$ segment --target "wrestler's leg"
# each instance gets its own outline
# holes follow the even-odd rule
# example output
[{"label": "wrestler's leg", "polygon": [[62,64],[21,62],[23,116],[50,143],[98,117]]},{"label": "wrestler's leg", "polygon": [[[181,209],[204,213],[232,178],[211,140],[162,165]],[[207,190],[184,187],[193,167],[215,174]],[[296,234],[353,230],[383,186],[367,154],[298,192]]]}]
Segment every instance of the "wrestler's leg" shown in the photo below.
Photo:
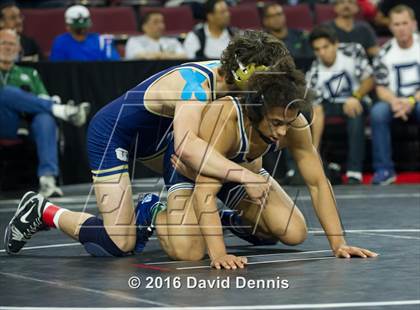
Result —
[{"label": "wrestler's leg", "polygon": [[177,260],[187,260],[192,261],[201,260],[205,254],[206,248],[204,238],[202,237],[201,232],[194,210],[192,203],[190,203],[190,198],[192,193],[192,189],[180,189],[173,191],[169,191],[167,209],[161,212],[157,215],[156,224],[157,234],[161,245],[170,258]]}]

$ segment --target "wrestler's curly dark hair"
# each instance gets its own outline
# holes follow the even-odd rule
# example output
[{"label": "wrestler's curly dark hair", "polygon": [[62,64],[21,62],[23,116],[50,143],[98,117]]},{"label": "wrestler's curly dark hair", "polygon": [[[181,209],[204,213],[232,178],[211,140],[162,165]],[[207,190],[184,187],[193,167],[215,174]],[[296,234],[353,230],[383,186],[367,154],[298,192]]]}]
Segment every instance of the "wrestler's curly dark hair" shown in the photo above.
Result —
[{"label": "wrestler's curly dark hair", "polygon": [[246,66],[252,63],[258,65],[272,66],[276,64],[277,68],[284,66],[285,71],[295,67],[293,59],[284,43],[268,33],[260,31],[247,30],[241,34],[236,35],[230,42],[227,47],[223,52],[221,58],[221,66],[219,70],[219,73],[224,76],[227,84],[232,85],[234,84],[234,79],[232,71],[236,71],[239,67],[237,60]]},{"label": "wrestler's curly dark hair", "polygon": [[246,113],[253,125],[257,125],[263,118],[267,110],[273,107],[291,108],[303,113],[307,118],[311,118],[312,110],[312,106],[313,92],[309,90],[303,72],[295,68],[291,68],[287,71],[284,70],[284,64],[279,67],[273,67],[269,72],[260,72],[252,75],[249,81],[248,86],[249,94],[241,100],[245,105]]}]

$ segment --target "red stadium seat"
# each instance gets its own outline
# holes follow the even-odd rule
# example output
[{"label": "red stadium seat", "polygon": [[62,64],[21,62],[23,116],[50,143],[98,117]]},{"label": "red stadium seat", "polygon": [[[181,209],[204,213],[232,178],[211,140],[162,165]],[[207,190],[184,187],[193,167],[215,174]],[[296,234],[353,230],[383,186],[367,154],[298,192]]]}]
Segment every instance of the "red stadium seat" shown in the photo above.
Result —
[{"label": "red stadium seat", "polygon": [[333,5],[325,4],[316,4],[315,9],[315,13],[317,25],[331,20],[335,18],[334,6]]},{"label": "red stadium seat", "polygon": [[24,25],[24,34],[36,40],[44,54],[44,55],[48,55],[52,45],[53,39],[58,35],[62,33],[66,32],[64,17],[65,8],[58,8],[56,9],[22,9],[22,12],[25,18]]},{"label": "red stadium seat", "polygon": [[287,26],[290,28],[294,28],[299,29],[306,30],[310,31],[313,27],[313,22],[311,13],[308,4],[301,4],[294,6],[282,6],[287,19]]},{"label": "red stadium seat", "polygon": [[378,45],[381,46],[383,45],[391,39],[393,38],[389,36],[379,36],[377,39]]},{"label": "red stadium seat", "polygon": [[157,11],[163,14],[165,20],[166,28],[165,35],[177,35],[182,33],[186,33],[191,31],[195,24],[192,12],[189,6],[181,6],[177,7],[140,7],[140,17],[144,16],[148,12],[153,11]]},{"label": "red stadium seat", "polygon": [[262,29],[260,17],[256,5],[246,5],[242,5],[234,6],[230,8],[231,20],[231,26],[237,27],[243,29]]},{"label": "red stadium seat", "polygon": [[[37,41],[45,55],[48,55],[55,37],[67,31],[65,24],[64,16],[65,8],[58,9],[25,9],[21,11],[25,17],[24,28],[24,33],[28,36],[33,38]],[[93,32],[119,34],[137,34],[137,25],[134,13],[131,7],[111,7],[109,8],[90,8],[91,15],[93,26],[90,30]]]},{"label": "red stadium seat", "polygon": [[[334,19],[336,15],[334,9],[334,5],[326,4],[317,4],[315,5],[315,9],[316,23],[319,24],[324,23],[328,21],[330,21]],[[358,16],[357,14],[356,19],[360,20],[364,20],[361,12],[359,11]]]},{"label": "red stadium seat", "polygon": [[123,34],[133,34],[137,32],[137,24],[134,12],[131,7],[109,7],[105,8],[89,8],[90,11],[93,25],[91,31],[100,33]]},{"label": "red stadium seat", "polygon": [[258,1],[252,0],[241,0],[240,3],[240,5],[248,4],[246,5],[250,4],[254,5],[266,2],[275,2],[271,0],[262,0]]}]

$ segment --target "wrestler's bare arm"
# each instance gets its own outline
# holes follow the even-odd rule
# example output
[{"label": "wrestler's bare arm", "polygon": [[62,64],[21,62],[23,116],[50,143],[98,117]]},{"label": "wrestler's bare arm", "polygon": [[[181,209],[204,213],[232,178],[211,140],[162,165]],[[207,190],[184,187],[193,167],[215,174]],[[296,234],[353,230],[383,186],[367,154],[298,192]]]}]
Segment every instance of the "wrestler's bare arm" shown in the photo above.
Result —
[{"label": "wrestler's bare arm", "polygon": [[312,143],[309,126],[304,129],[298,129],[295,127],[304,127],[306,120],[302,115],[295,122],[294,127],[290,128],[287,134],[287,141],[288,147],[292,153],[301,174],[310,192],[312,203],[318,218],[326,234],[332,250],[337,257],[348,257],[352,256],[369,257],[377,256],[376,254],[368,250],[360,248],[347,246],[345,241],[342,227],[333,191],[331,186],[325,175],[320,157]]}]

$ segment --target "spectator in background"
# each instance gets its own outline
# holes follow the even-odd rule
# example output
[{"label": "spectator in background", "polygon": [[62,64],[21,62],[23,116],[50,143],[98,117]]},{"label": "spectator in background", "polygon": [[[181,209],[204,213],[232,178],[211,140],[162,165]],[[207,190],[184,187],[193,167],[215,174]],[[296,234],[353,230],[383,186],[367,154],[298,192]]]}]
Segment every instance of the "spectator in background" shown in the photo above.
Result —
[{"label": "spectator in background", "polygon": [[393,183],[396,178],[392,156],[390,128],[393,119],[398,119],[405,121],[411,118],[416,120],[420,125],[420,40],[419,35],[416,31],[416,22],[414,12],[410,7],[403,5],[398,5],[389,12],[390,24],[390,30],[394,37],[383,46],[379,54],[374,60],[374,69],[376,80],[376,90],[379,101],[372,107],[371,114],[372,139],[373,147],[373,167],[375,171],[372,183],[384,185]]},{"label": "spectator in background", "polygon": [[57,130],[54,116],[63,120],[72,122],[75,126],[80,126],[85,123],[89,107],[89,103],[84,103],[79,106],[57,104],[57,100],[51,100],[36,70],[31,68],[21,67],[14,64],[20,48],[16,31],[8,30],[0,30],[0,134],[0,138],[7,139],[16,139],[19,126],[22,120],[29,120],[31,134],[36,144],[39,164],[38,169],[38,174],[40,185],[40,192],[47,196],[59,196],[63,194],[61,190],[56,184],[55,179],[58,175]]},{"label": "spectator in background", "polygon": [[[302,30],[296,29],[291,29],[287,27],[287,21],[282,7],[280,4],[273,2],[268,2],[263,7],[261,11],[262,24],[265,30],[266,31],[285,43],[286,47],[294,58],[312,58],[313,54],[308,41],[308,34]],[[285,177],[282,181],[283,184],[290,185],[304,185],[304,181],[301,177],[299,173],[297,173],[298,169],[289,151],[285,149],[282,153],[282,156],[285,161],[286,172]]]},{"label": "spectator in background", "polygon": [[349,149],[347,161],[347,175],[349,184],[360,184],[362,180],[362,173],[364,154],[364,118],[363,113],[366,108],[364,101],[366,94],[373,89],[374,84],[371,67],[363,47],[357,43],[339,43],[337,36],[331,28],[324,26],[318,26],[310,35],[310,41],[317,58],[313,63],[308,74],[308,81],[310,86],[316,93],[314,112],[314,121],[312,126],[314,145],[319,148],[324,127],[324,116],[342,116],[346,117]]},{"label": "spectator in background", "polygon": [[230,14],[228,6],[224,0],[209,0],[204,4],[204,8],[206,16],[206,22],[198,25],[190,32],[188,34],[184,42],[184,46],[188,59],[198,58],[219,59],[223,50],[226,48],[229,42],[234,35],[236,30],[230,27],[229,28],[230,20]]},{"label": "spectator in background", "polygon": [[186,58],[186,55],[182,45],[176,38],[172,38],[162,37],[165,30],[165,24],[164,17],[159,11],[152,11],[145,14],[142,21],[142,29],[144,35],[132,37],[127,41],[126,48],[126,59],[177,59]]},{"label": "spectator in background", "polygon": [[390,22],[389,13],[392,8],[400,4],[403,4],[411,8],[414,12],[415,18],[418,22],[420,19],[420,1],[418,0],[382,0],[378,5],[378,12],[375,18],[375,23],[377,26],[384,27],[389,27]]},{"label": "spectator in background", "polygon": [[358,43],[363,46],[363,47],[369,56],[374,56],[378,53],[379,49],[376,39],[375,32],[369,24],[363,21],[356,21],[355,17],[358,13],[359,9],[356,0],[334,0],[334,9],[337,16],[333,21],[327,23],[327,25],[332,27],[337,34],[339,42],[348,43],[353,42]]},{"label": "spectator in background", "polygon": [[86,7],[79,5],[75,5],[68,8],[65,13],[65,21],[69,32],[58,36],[54,40],[50,56],[50,60],[55,61],[90,61],[113,60],[117,60],[120,58],[118,53],[113,45],[113,41],[112,36],[106,35],[102,35],[95,33],[89,33],[88,31],[92,24],[89,11]]},{"label": "spectator in background", "polygon": [[308,42],[307,33],[297,29],[287,29],[286,17],[283,11],[282,6],[276,3],[268,3],[263,7],[262,12],[262,23],[267,32],[271,34],[285,43],[292,56],[298,58],[312,57],[312,51]]},{"label": "spectator in background", "polygon": [[42,54],[40,49],[38,45],[34,39],[28,37],[23,34],[23,22],[24,18],[20,10],[13,1],[6,1],[0,5],[0,29],[11,29],[15,31],[19,34],[20,45],[21,47],[18,59],[22,61],[37,61],[42,59]]}]

